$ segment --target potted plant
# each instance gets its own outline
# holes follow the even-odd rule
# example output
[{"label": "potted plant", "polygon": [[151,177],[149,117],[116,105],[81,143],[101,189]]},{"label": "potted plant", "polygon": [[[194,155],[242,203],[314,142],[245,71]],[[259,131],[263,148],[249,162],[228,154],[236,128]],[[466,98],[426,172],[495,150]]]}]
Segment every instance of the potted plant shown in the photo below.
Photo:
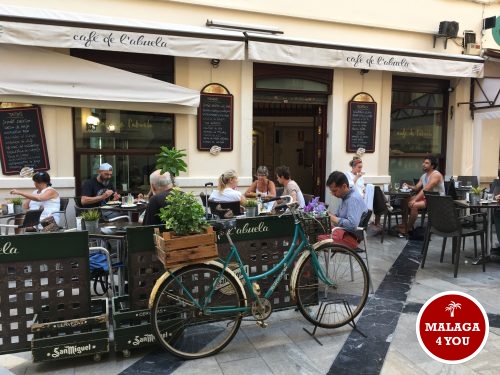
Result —
[{"label": "potted plant", "polygon": [[161,221],[165,223],[165,228],[174,232],[178,236],[202,233],[208,226],[205,215],[205,209],[198,200],[192,193],[185,193],[175,187],[167,196],[165,200],[167,204],[165,207],[161,208],[159,216]]},{"label": "potted plant", "polygon": [[469,200],[471,204],[478,204],[480,201],[482,190],[478,185],[477,187],[473,187],[470,189],[469,196]]},{"label": "potted plant", "polygon": [[97,209],[89,209],[87,210],[83,210],[80,215],[82,218],[83,223],[82,224],[82,229],[86,229],[90,233],[98,233],[98,223],[101,216],[100,213],[101,212]]},{"label": "potted plant", "polygon": [[216,258],[218,255],[215,243],[215,234],[212,228],[206,220],[204,208],[193,193],[184,193],[175,187],[167,196],[165,200],[167,205],[160,209],[159,218],[165,223],[165,227],[168,231],[161,236],[156,233],[154,239],[158,257],[165,266],[172,266],[195,261],[201,261]]},{"label": "potted plant", "polygon": [[245,213],[247,217],[253,217],[257,216],[258,206],[258,201],[255,199],[247,199],[243,205],[245,208]]},{"label": "potted plant", "polygon": [[159,157],[158,158],[156,164],[156,169],[161,169],[162,173],[169,172],[173,182],[174,181],[174,177],[178,175],[180,171],[181,172],[185,172],[187,169],[187,164],[183,159],[186,155],[185,150],[178,150],[174,148],[169,148],[165,146],[160,147],[161,152],[155,156]]},{"label": "potted plant", "polygon": [[22,209],[23,199],[24,198],[17,197],[10,199],[10,200],[14,207],[14,213],[17,214],[22,213]]}]

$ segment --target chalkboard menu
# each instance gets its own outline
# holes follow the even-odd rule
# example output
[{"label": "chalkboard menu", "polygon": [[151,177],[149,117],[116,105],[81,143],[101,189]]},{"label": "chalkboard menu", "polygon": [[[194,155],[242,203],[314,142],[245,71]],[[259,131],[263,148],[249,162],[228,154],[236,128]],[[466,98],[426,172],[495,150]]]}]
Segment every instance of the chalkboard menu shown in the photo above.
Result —
[{"label": "chalkboard menu", "polygon": [[221,151],[231,151],[233,148],[233,96],[225,94],[204,94],[202,93],[200,97],[200,105],[198,111],[198,150],[209,150],[214,146],[219,146]]},{"label": "chalkboard menu", "polygon": [[30,167],[37,171],[50,169],[43,126],[41,111],[39,107],[25,107],[21,108],[12,108],[0,109],[0,150],[2,162],[2,168],[3,174],[8,175],[18,174],[23,167]]},{"label": "chalkboard menu", "polygon": [[375,146],[376,118],[377,103],[373,102],[368,102],[350,101],[348,111],[348,126],[346,148],[346,152],[355,152],[360,148],[364,148],[366,152],[375,152]]}]

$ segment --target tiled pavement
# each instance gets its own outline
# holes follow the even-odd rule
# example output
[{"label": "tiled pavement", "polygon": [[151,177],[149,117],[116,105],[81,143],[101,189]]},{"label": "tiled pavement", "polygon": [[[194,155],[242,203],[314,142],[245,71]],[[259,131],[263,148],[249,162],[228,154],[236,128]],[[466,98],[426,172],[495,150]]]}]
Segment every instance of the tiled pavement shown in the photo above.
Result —
[{"label": "tiled pavement", "polygon": [[[205,375],[232,374],[382,374],[489,374],[500,373],[500,363],[498,356],[500,345],[500,303],[498,282],[500,278],[500,263],[488,263],[484,274],[481,267],[472,265],[470,259],[462,257],[457,279],[453,278],[449,246],[443,263],[439,263],[441,239],[436,238],[432,240],[425,268],[420,268],[420,242],[386,236],[382,245],[378,236],[369,238],[369,256],[371,273],[375,290],[357,323],[357,328],[367,336],[366,339],[349,325],[335,330],[318,329],[315,334],[321,345],[303,329],[313,329],[295,309],[276,312],[272,315],[267,329],[258,328],[253,322],[245,322],[234,340],[219,355],[192,361],[181,361],[158,349],[132,351],[131,358],[124,358],[121,353],[111,353],[96,363],[89,357],[33,364],[30,352],[0,355],[0,375],[9,374],[82,374],[132,375],[147,374],[201,374]],[[419,309],[431,296],[444,291],[461,291],[470,294],[482,304],[489,316],[490,330],[488,341],[483,349],[475,358],[462,364],[450,365],[440,363],[431,358],[420,348],[415,332],[415,324]],[[471,244],[467,244],[464,255],[472,254]]]}]

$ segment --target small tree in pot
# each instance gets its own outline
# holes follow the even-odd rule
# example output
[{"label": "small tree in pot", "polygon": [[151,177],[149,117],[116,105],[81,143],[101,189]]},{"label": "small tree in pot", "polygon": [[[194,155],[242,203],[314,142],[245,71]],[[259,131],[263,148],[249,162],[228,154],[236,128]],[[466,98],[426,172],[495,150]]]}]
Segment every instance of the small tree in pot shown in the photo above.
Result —
[{"label": "small tree in pot", "polygon": [[158,158],[156,164],[156,169],[161,169],[161,173],[169,172],[173,182],[175,177],[181,172],[187,171],[187,164],[183,159],[186,155],[185,150],[178,150],[174,148],[169,148],[165,146],[160,147],[161,153],[157,154]]}]

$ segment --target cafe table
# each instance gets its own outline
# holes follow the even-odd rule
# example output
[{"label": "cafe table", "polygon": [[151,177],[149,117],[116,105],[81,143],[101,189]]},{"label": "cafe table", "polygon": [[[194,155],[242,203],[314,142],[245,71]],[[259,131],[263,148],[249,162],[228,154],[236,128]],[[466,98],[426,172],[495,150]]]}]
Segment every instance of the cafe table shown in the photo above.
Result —
[{"label": "cafe table", "polygon": [[121,213],[129,216],[131,222],[137,222],[140,215],[147,207],[147,202],[143,201],[139,201],[133,204],[129,204],[125,205],[120,203],[116,204],[108,204],[100,207],[100,211],[111,211]]},{"label": "cafe table", "polygon": [[[468,201],[464,200],[455,200],[455,204],[460,208],[467,209],[485,209],[487,214],[486,217],[486,246],[485,253],[488,258],[490,256],[491,246],[493,241],[492,237],[493,233],[492,228],[491,229],[492,223],[493,211],[496,209],[500,209],[500,201],[493,201],[481,200],[477,203],[472,203]],[[480,257],[472,262],[474,264],[481,264],[485,261]]]}]

